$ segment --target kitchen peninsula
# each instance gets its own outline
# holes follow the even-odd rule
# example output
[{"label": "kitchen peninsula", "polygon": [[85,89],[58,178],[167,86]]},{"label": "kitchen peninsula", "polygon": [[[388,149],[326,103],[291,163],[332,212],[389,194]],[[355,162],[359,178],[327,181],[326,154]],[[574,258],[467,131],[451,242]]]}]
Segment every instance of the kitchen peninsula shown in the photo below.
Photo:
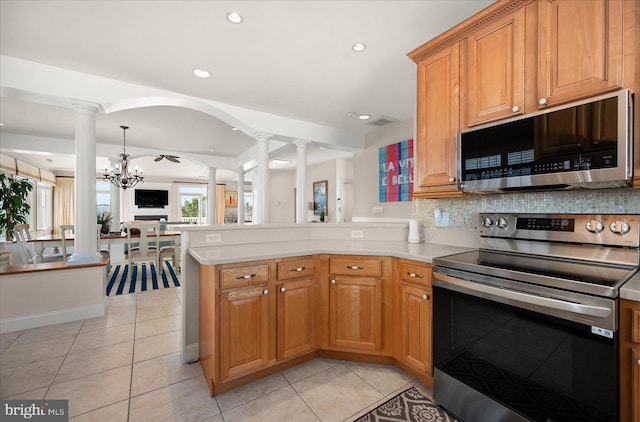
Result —
[{"label": "kitchen peninsula", "polygon": [[430,291],[430,262],[435,257],[459,252],[475,247],[475,235],[448,231],[456,245],[433,243],[408,244],[408,223],[303,224],[299,225],[233,226],[175,226],[171,228],[183,230],[183,361],[200,359],[213,395],[320,355],[397,365],[427,383],[431,384]]}]

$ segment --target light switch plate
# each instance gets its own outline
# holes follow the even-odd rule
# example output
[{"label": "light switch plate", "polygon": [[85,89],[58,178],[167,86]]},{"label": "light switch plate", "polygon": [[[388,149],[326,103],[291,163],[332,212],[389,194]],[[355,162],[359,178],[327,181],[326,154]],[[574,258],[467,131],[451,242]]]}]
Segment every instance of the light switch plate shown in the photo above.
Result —
[{"label": "light switch plate", "polygon": [[354,239],[362,239],[364,236],[363,230],[351,230],[351,238]]},{"label": "light switch plate", "polygon": [[207,233],[205,239],[205,243],[217,243],[221,242],[221,234],[217,233]]}]

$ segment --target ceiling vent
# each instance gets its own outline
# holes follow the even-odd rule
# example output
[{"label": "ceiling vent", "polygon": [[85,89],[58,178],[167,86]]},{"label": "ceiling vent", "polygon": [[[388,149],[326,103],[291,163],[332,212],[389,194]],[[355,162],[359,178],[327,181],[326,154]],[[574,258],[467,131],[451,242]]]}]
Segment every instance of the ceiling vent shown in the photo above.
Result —
[{"label": "ceiling vent", "polygon": [[375,118],[368,121],[367,124],[380,127],[396,122],[397,120],[384,116],[380,116]]}]

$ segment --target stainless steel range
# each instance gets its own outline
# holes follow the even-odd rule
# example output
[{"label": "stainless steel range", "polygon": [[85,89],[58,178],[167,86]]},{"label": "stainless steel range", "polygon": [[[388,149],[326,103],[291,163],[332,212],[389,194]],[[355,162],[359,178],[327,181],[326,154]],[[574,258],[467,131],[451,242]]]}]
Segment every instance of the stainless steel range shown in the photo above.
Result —
[{"label": "stainless steel range", "polygon": [[465,421],[617,421],[619,409],[618,328],[618,299],[620,287],[639,270],[639,215],[514,214],[483,214],[479,214],[480,250],[434,259],[433,350],[435,371],[434,400]]}]

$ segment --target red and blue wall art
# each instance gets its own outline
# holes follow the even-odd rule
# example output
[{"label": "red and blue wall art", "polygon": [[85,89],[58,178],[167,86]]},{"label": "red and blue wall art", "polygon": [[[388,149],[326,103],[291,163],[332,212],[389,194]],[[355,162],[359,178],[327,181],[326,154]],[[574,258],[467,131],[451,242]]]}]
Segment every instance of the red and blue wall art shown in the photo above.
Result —
[{"label": "red and blue wall art", "polygon": [[413,149],[413,139],[405,141],[379,148],[379,202],[412,201],[413,191],[414,156]]}]

